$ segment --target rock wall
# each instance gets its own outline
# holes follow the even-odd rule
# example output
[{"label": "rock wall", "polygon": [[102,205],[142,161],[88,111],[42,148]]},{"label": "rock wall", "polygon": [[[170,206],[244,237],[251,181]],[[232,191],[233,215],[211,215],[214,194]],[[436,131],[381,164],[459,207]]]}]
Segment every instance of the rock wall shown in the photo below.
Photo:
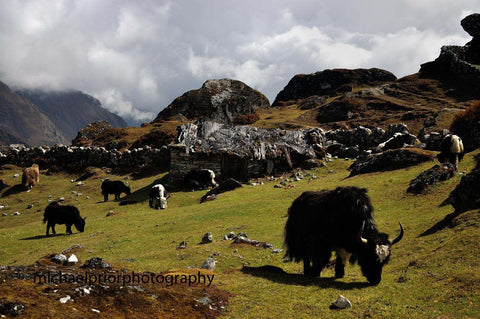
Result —
[{"label": "rock wall", "polygon": [[32,148],[10,148],[6,154],[0,153],[0,165],[8,164],[12,164],[24,167],[30,166],[33,163],[38,163],[42,169],[51,167],[55,167],[59,169],[70,169],[79,170],[89,166],[101,167],[122,168],[140,167],[148,165],[154,165],[168,168],[169,160],[169,152],[166,146],[160,149],[147,147],[130,150],[127,150],[122,153],[116,150],[107,150],[102,147],[72,147],[61,145],[57,145],[49,148],[38,147]]}]

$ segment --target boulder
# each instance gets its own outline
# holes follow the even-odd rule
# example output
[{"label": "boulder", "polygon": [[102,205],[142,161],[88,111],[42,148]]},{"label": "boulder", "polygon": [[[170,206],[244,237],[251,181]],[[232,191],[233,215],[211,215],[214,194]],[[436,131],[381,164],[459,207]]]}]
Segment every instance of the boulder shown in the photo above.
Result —
[{"label": "boulder", "polygon": [[100,257],[94,257],[84,262],[86,263],[84,263],[81,267],[81,268],[94,269],[106,269],[111,268],[110,264],[106,263],[104,259]]},{"label": "boulder", "polygon": [[449,164],[436,165],[429,169],[424,171],[418,176],[410,182],[407,192],[415,194],[419,194],[425,192],[429,186],[434,185],[438,183],[449,179],[455,176],[456,172],[455,168],[452,164],[448,163]]},{"label": "boulder", "polygon": [[216,263],[216,262],[213,258],[209,257],[203,262],[200,268],[202,269],[206,269],[212,271],[214,271]]},{"label": "boulder", "polygon": [[480,187],[477,186],[480,185],[480,168],[478,167],[468,174],[462,177],[460,183],[456,187],[449,195],[449,197],[445,200],[443,204],[450,204],[454,207],[457,212],[461,212],[469,210],[474,209],[480,208]]},{"label": "boulder", "polygon": [[378,154],[374,154],[359,158],[348,168],[351,170],[350,177],[360,174],[381,171],[385,171],[398,169],[416,165],[423,162],[429,161],[433,161],[434,157],[433,153],[415,148],[404,148],[400,149],[395,149],[386,151]]},{"label": "boulder", "polygon": [[468,34],[474,38],[479,37],[480,37],[480,15],[479,13],[475,13],[468,16],[461,20],[461,25],[463,28]]},{"label": "boulder", "polygon": [[212,243],[213,241],[213,237],[211,232],[207,232],[202,238],[202,239],[201,243],[203,244]]},{"label": "boulder", "polygon": [[180,114],[191,120],[200,118],[209,119],[219,123],[234,124],[237,117],[241,115],[255,114],[257,110],[270,107],[268,99],[261,93],[251,88],[243,82],[229,79],[219,79],[217,80],[207,80],[200,89],[188,91],[181,96],[176,98],[170,105],[159,113],[157,117],[152,123],[156,123],[167,119],[172,116]]}]

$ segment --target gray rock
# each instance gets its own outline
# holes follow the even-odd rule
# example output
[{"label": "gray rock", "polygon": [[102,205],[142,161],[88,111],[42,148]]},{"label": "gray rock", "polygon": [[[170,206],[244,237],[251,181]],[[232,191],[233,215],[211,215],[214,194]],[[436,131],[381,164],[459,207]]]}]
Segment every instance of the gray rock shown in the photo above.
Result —
[{"label": "gray rock", "polygon": [[330,306],[330,309],[340,309],[338,310],[345,309],[353,307],[352,306],[351,302],[345,297],[341,295],[339,295],[339,298],[333,302],[332,303]]},{"label": "gray rock", "polygon": [[216,262],[213,258],[209,257],[203,262],[200,268],[202,269],[206,269],[212,271],[214,271],[216,263]]}]

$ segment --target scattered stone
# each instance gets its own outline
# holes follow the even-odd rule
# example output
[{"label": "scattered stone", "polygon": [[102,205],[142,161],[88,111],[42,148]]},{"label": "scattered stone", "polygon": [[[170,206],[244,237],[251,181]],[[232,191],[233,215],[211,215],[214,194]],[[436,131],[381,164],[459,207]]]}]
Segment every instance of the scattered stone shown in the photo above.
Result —
[{"label": "scattered stone", "polygon": [[273,249],[272,252],[275,253],[279,253],[283,251],[283,249]]},{"label": "scattered stone", "polygon": [[92,312],[96,313],[100,313],[100,310],[99,310],[92,308],[92,310],[91,308]]},{"label": "scattered stone", "polygon": [[238,236],[234,239],[232,244],[247,244],[252,246],[265,248],[268,249],[273,249],[273,245],[267,242],[262,242],[246,238],[247,237],[240,236]]},{"label": "scattered stone", "polygon": [[67,264],[69,265],[73,265],[79,262],[79,261],[75,254],[71,254],[69,258],[67,260]]},{"label": "scattered stone", "polygon": [[51,260],[54,262],[58,264],[62,264],[67,261],[67,257],[63,254],[57,254],[53,256],[52,255]]},{"label": "scattered stone", "polygon": [[17,216],[21,214],[19,212],[15,212],[11,215],[13,216]]},{"label": "scattered stone", "polygon": [[98,269],[102,269],[111,268],[110,264],[106,263],[104,259],[105,258],[98,257],[94,257],[84,262],[86,263],[84,263],[81,267],[81,268]]},{"label": "scattered stone", "polygon": [[28,204],[26,208],[29,209],[33,208],[35,206],[32,204]]},{"label": "scattered stone", "polygon": [[207,232],[202,238],[201,244],[205,244],[213,242],[213,236],[211,232]]},{"label": "scattered stone", "polygon": [[68,294],[67,296],[59,299],[60,303],[64,304],[65,303],[66,303],[70,300],[74,301],[73,300]]},{"label": "scattered stone", "polygon": [[65,198],[63,197],[61,197],[57,200],[62,202],[65,201]]},{"label": "scattered stone", "polygon": [[224,236],[223,240],[229,240],[234,238],[235,237],[235,233],[233,232],[229,232],[228,234]]},{"label": "scattered stone", "polygon": [[14,173],[13,178],[18,178],[19,176],[19,174],[15,174]]},{"label": "scattered stone", "polygon": [[[3,313],[10,315],[14,317],[21,315],[22,315],[26,308],[24,304],[17,302],[11,302],[13,303],[0,304],[0,311]],[[6,317],[4,316],[2,315],[2,317]]]},{"label": "scattered stone", "polygon": [[206,306],[210,305],[212,302],[212,300],[207,296],[204,297],[196,300],[198,303],[203,305]]},{"label": "scattered stone", "polygon": [[86,184],[80,181],[75,185],[78,186],[82,186]]},{"label": "scattered stone", "polygon": [[338,310],[345,309],[353,307],[352,306],[351,302],[345,297],[341,295],[339,295],[339,298],[333,302],[330,306],[330,309],[334,309]]},{"label": "scattered stone", "polygon": [[69,248],[65,249],[62,253],[62,254],[66,254],[74,250],[76,250],[84,248],[85,247],[79,244],[76,244],[74,245]]},{"label": "scattered stone", "polygon": [[213,258],[209,257],[203,262],[200,268],[202,269],[206,269],[212,271],[214,271],[216,263],[216,262]]},{"label": "scattered stone", "polygon": [[6,206],[1,205],[0,204],[0,209],[2,209]]},{"label": "scattered stone", "polygon": [[75,289],[75,292],[77,296],[85,296],[90,294],[92,289],[93,288],[87,287],[89,286],[85,286],[83,287],[79,287]]},{"label": "scattered stone", "polygon": [[70,192],[75,195],[76,194],[78,193],[75,191]]},{"label": "scattered stone", "polygon": [[6,213],[2,213],[2,217],[8,216],[8,214]]}]

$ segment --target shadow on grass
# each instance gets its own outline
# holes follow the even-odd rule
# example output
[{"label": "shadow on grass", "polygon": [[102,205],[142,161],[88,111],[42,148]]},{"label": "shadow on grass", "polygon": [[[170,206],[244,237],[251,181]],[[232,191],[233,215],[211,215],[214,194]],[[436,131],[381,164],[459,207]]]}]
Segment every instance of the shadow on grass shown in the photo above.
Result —
[{"label": "shadow on grass", "polygon": [[300,274],[291,274],[287,273],[282,269],[276,266],[266,265],[267,266],[254,267],[244,266],[241,270],[242,272],[256,277],[260,277],[277,283],[304,286],[317,286],[321,288],[333,288],[341,290],[362,289],[360,288],[372,287],[368,282],[357,282],[351,283],[339,281],[338,279],[332,278],[327,278],[311,277]]},{"label": "shadow on grass", "polygon": [[455,225],[454,221],[455,219],[466,211],[456,210],[452,213],[448,214],[440,221],[422,233],[419,237],[421,237],[433,234],[439,231],[448,227],[454,227]]},{"label": "shadow on grass", "polygon": [[18,184],[11,187],[4,192],[1,197],[6,197],[11,195],[18,194],[25,191],[26,190],[23,184]]},{"label": "shadow on grass", "polygon": [[47,238],[62,236],[66,236],[68,234],[52,234],[48,236],[44,235],[40,235],[29,237],[18,239],[21,240],[37,240]]}]

